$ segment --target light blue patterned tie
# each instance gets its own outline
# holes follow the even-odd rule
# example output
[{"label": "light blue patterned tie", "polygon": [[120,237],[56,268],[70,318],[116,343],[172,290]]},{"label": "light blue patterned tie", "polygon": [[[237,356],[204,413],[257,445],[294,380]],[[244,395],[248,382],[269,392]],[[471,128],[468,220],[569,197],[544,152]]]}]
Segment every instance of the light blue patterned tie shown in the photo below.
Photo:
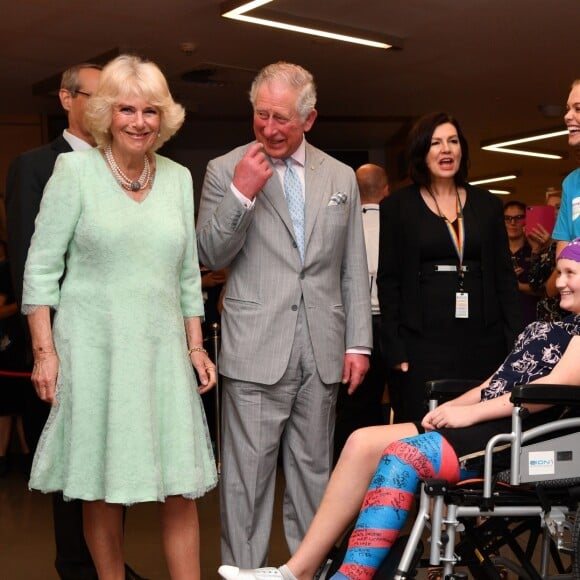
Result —
[{"label": "light blue patterned tie", "polygon": [[304,196],[302,192],[302,185],[298,176],[292,166],[292,158],[287,158],[283,160],[286,166],[283,183],[286,198],[294,229],[295,236],[302,264],[304,261],[304,226],[305,222],[304,209]]}]

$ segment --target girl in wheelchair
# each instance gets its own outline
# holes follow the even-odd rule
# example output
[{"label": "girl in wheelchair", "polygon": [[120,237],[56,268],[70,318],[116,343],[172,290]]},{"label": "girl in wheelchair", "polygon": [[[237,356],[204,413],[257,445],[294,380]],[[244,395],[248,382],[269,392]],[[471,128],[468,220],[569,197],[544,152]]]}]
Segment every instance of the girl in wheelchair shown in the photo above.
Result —
[{"label": "girl in wheelchair", "polygon": [[[447,479],[451,485],[472,474],[463,472],[458,458],[482,449],[491,436],[511,430],[511,404],[509,398],[514,385],[535,382],[580,384],[580,373],[577,362],[580,358],[580,237],[566,246],[559,255],[557,284],[562,308],[572,313],[560,322],[536,322],[529,325],[519,336],[512,351],[493,376],[477,387],[427,413],[421,422],[380,426],[361,429],[352,434],[346,444],[330,479],[321,504],[300,547],[287,563],[279,568],[244,570],[228,565],[219,567],[219,574],[227,580],[311,580],[332,547],[359,513],[343,563],[332,579],[371,580],[405,523],[415,494],[421,481],[427,478]],[[541,424],[552,411],[544,405],[527,406],[530,411],[525,427]]]}]

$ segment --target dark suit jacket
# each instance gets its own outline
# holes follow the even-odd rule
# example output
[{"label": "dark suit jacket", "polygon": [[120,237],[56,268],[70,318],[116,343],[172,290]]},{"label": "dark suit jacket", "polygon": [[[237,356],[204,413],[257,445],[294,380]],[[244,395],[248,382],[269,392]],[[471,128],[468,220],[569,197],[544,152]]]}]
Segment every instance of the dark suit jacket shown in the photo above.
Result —
[{"label": "dark suit jacket", "polygon": [[[42,197],[45,186],[52,174],[58,154],[73,150],[62,135],[46,145],[20,154],[11,164],[8,170],[6,188],[7,250],[11,277],[15,297],[18,305],[22,305],[23,278],[26,260],[35,225],[35,220],[39,210]],[[22,322],[26,336],[27,361],[32,366],[32,356],[27,323],[23,318]]]},{"label": "dark suit jacket", "polygon": [[[378,282],[379,299],[382,318],[383,344],[389,368],[407,359],[404,343],[399,337],[400,326],[421,332],[423,313],[420,308],[421,301],[419,278],[421,259],[417,235],[417,218],[424,203],[418,186],[412,185],[397,191],[381,202],[380,240]],[[481,264],[483,280],[484,319],[486,325],[502,320],[506,341],[506,352],[510,350],[516,337],[523,327],[516,279],[511,262],[506,231],[503,218],[503,207],[500,200],[485,190],[467,185],[467,200],[478,219],[482,245],[481,252]]]},{"label": "dark suit jacket", "polygon": [[17,302],[21,306],[24,269],[27,255],[34,229],[34,224],[39,208],[44,188],[52,173],[57,158],[60,153],[71,151],[71,147],[62,135],[49,144],[23,153],[12,162],[8,170],[6,188],[6,203],[8,246],[8,255],[11,268],[11,274],[14,291]]}]

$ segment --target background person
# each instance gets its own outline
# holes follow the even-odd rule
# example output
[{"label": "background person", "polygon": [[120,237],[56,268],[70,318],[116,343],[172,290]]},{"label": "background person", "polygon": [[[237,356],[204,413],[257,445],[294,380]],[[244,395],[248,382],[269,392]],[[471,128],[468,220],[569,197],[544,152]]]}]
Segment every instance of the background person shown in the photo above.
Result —
[{"label": "background person", "polygon": [[[227,580],[311,580],[333,546],[340,538],[358,513],[357,525],[350,537],[348,549],[341,567],[332,579],[371,580],[404,526],[420,481],[429,478],[447,479],[451,484],[476,474],[460,469],[460,457],[482,450],[493,435],[510,431],[512,406],[509,400],[514,385],[535,382],[580,384],[580,374],[577,363],[580,353],[580,238],[564,249],[558,264],[559,274],[557,284],[561,294],[561,306],[572,313],[563,322],[533,322],[519,336],[510,354],[492,376],[480,385],[427,413],[421,422],[371,427],[358,430],[349,439],[334,470],[320,507],[302,544],[286,564],[278,568],[242,570],[234,566],[221,566],[218,573]],[[524,421],[524,429],[542,423],[554,417],[554,410],[541,405],[527,405],[531,413]]]},{"label": "background person", "polygon": [[393,193],[381,203],[380,241],[378,283],[385,362],[389,369],[388,382],[396,422],[417,421],[425,414],[424,391],[426,380],[442,378],[482,378],[490,375],[504,357],[522,325],[515,276],[511,265],[501,202],[489,192],[469,185],[466,181],[469,155],[467,142],[456,119],[443,112],[426,115],[417,121],[408,138],[407,151],[408,168],[413,184]]},{"label": "background person", "polygon": [[[566,177],[562,184],[562,198],[557,220],[551,237],[558,242],[556,251],[557,255],[567,243],[580,235],[580,168],[577,168]],[[568,97],[564,119],[567,128],[569,132],[568,143],[578,155],[580,151],[580,79],[576,79],[573,83]]]},{"label": "background person", "polygon": [[[539,223],[529,237],[534,237],[538,243],[538,247],[532,249],[531,262],[529,273],[529,283],[532,290],[541,294],[536,306],[536,319],[550,321],[562,320],[567,314],[559,305],[559,293],[554,282],[557,278],[556,261],[557,242],[551,239],[551,234]],[[554,207],[557,215],[561,204],[561,191],[551,187],[546,191],[546,205]]]},{"label": "background person", "polygon": [[373,331],[373,350],[370,357],[369,369],[362,383],[354,392],[349,394],[345,386],[340,386],[337,402],[337,411],[334,441],[334,460],[336,461],[349,435],[358,428],[385,423],[385,412],[383,404],[386,382],[386,370],[380,342],[380,312],[377,289],[377,279],[380,223],[379,216],[379,204],[389,193],[388,176],[383,168],[374,164],[364,164],[357,169],[355,173],[360,194],[362,216],[369,280]]},{"label": "background person", "polygon": [[[213,271],[200,264],[202,293],[204,302],[204,318],[202,324],[202,332],[204,339],[204,343],[211,356],[217,356],[219,349],[219,336],[221,332],[220,327],[216,338],[213,325],[221,323],[221,298],[227,278],[227,269]],[[219,413],[220,403],[216,400],[219,393],[217,389],[204,394],[202,398],[212,444],[215,450],[218,443],[217,431],[216,409]],[[217,339],[217,348],[213,348]]]},{"label": "background person", "polygon": [[212,269],[229,268],[222,313],[222,339],[219,364],[223,376],[221,516],[222,561],[258,567],[266,562],[271,527],[278,453],[281,447],[285,478],[284,505],[284,530],[291,553],[297,548],[317,508],[331,471],[336,397],[339,383],[348,384],[351,392],[359,386],[367,370],[372,338],[368,277],[358,190],[353,170],[310,145],[304,137],[316,121],[316,93],[312,75],[298,65],[280,62],[267,66],[258,73],[250,91],[256,140],[208,163],[201,199],[197,229],[201,263]]},{"label": "background person", "polygon": [[[0,371],[26,372],[24,338],[18,314],[18,308],[13,295],[5,250],[5,243],[0,241]],[[19,444],[24,467],[28,472],[29,448],[24,433],[22,418],[25,407],[25,389],[29,380],[25,378],[15,377],[5,375],[0,377],[0,476],[4,476],[9,470],[9,456],[12,433],[16,434]],[[0,231],[5,232],[5,220],[1,219]]]},{"label": "background person", "polygon": [[[100,580],[119,580],[125,577],[122,550],[122,505],[160,500],[163,542],[170,575],[173,580],[199,578],[199,532],[195,499],[216,484],[216,472],[199,394],[215,385],[215,369],[202,346],[201,319],[203,309],[194,229],[193,192],[190,171],[154,152],[182,126],[184,109],[173,101],[164,76],[155,64],[130,56],[119,56],[105,67],[98,87],[87,107],[88,125],[99,149],[60,155],[45,191],[25,269],[23,309],[28,315],[34,358],[32,381],[40,397],[53,405],[33,462],[30,487],[44,491],[61,491],[66,498],[83,499],[84,533]],[[57,311],[51,328],[50,308]],[[202,384],[196,385],[192,363]]]},{"label": "background person", "polygon": [[537,292],[530,287],[529,276],[533,252],[538,250],[539,246],[534,243],[534,238],[529,238],[532,243],[528,240],[525,229],[526,223],[526,205],[522,202],[513,199],[504,205],[504,218],[508,239],[513,268],[517,278],[518,287],[521,310],[524,323],[528,324],[536,319],[536,308],[538,300]]}]

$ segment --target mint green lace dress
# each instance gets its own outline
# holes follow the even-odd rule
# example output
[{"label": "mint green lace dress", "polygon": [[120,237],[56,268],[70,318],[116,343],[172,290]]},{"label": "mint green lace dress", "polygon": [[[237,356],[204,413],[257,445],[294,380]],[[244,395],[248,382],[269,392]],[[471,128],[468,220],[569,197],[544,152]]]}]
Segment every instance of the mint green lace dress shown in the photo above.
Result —
[{"label": "mint green lace dress", "polygon": [[23,302],[25,309],[35,305],[49,305],[56,310],[53,326],[53,336],[60,363],[57,385],[57,403],[52,409],[36,451],[29,487],[46,492],[62,491],[65,497],[125,504],[162,500],[169,495],[197,498],[216,485],[217,476],[205,418],[187,348],[183,318],[204,315],[194,229],[193,190],[189,170],[157,154],[154,186],[141,204],[134,201],[117,184],[97,149],[89,151],[62,154],[46,187],[26,265]]}]

